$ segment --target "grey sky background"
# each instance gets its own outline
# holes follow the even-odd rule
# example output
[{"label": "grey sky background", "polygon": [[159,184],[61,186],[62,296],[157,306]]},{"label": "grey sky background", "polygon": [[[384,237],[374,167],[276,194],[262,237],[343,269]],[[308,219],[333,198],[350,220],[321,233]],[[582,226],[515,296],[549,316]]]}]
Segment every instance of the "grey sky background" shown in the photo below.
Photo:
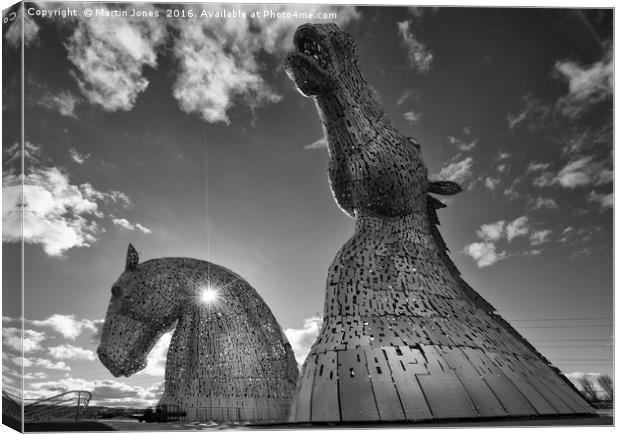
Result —
[{"label": "grey sky background", "polygon": [[[352,233],[354,223],[339,210],[330,193],[326,174],[327,153],[314,103],[297,92],[282,70],[282,59],[291,48],[293,31],[307,19],[168,20],[161,18],[25,18],[26,205],[27,209],[25,314],[26,320],[27,396],[38,396],[65,389],[86,388],[108,405],[141,405],[152,402],[161,386],[168,335],[154,349],[148,369],[128,379],[114,379],[95,358],[96,336],[110,298],[110,287],[122,271],[128,242],[134,243],[143,260],[168,256],[186,256],[209,260],[238,272],[261,294],[288,335],[301,362],[314,338],[322,309],[326,271],[336,253]],[[314,11],[337,12],[335,20],[356,38],[365,75],[391,119],[402,132],[420,140],[431,178],[458,181],[465,189],[440,211],[441,231],[464,278],[550,360],[571,378],[587,373],[612,375],[613,264],[612,259],[613,104],[612,15],[610,10],[284,6],[240,6],[244,10]],[[6,127],[3,131],[3,270],[18,265],[19,233],[16,218],[15,139]],[[17,303],[7,295],[6,287],[18,287],[4,272],[4,348],[15,342]],[[5,91],[3,105],[5,125],[13,119],[17,100]],[[3,26],[5,53],[16,49],[16,31]],[[232,5],[193,5],[193,10],[232,10]],[[4,365],[15,371],[18,367],[9,359]],[[15,377],[5,371],[5,385]]]}]

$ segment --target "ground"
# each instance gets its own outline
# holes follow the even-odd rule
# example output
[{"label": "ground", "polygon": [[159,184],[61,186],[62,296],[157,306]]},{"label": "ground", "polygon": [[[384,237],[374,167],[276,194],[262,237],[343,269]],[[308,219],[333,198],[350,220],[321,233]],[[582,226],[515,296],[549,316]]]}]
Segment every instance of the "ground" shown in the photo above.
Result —
[{"label": "ground", "polygon": [[73,431],[136,431],[159,430],[169,431],[180,430],[186,431],[191,430],[256,429],[284,430],[305,429],[379,428],[446,427],[515,427],[560,426],[613,426],[613,416],[607,413],[596,416],[584,417],[561,417],[529,419],[525,418],[502,419],[470,422],[463,421],[441,422],[413,424],[394,423],[344,424],[305,424],[235,425],[208,423],[189,423],[177,422],[155,423],[140,423],[135,420],[109,420],[103,421],[61,422],[26,425],[26,432]]}]

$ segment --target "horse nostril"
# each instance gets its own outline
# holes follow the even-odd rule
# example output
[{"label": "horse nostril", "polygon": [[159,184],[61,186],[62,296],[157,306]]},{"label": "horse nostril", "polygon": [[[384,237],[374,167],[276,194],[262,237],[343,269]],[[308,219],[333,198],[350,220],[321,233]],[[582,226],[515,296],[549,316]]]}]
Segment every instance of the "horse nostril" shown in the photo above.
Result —
[{"label": "horse nostril", "polygon": [[98,356],[101,362],[105,365],[109,361],[108,357],[105,353],[101,351],[97,351]]}]

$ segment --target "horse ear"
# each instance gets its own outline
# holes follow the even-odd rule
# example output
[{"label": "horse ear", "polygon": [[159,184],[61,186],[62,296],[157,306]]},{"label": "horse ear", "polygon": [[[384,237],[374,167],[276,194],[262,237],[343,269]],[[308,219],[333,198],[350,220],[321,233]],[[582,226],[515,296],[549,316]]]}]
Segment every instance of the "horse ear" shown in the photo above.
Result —
[{"label": "horse ear", "polygon": [[139,262],[139,255],[134,246],[130,243],[128,247],[126,261],[126,266],[125,271],[130,271],[135,269]]},{"label": "horse ear", "polygon": [[452,195],[462,192],[462,187],[458,184],[454,182],[448,181],[429,181],[429,185],[428,192],[441,195]]}]

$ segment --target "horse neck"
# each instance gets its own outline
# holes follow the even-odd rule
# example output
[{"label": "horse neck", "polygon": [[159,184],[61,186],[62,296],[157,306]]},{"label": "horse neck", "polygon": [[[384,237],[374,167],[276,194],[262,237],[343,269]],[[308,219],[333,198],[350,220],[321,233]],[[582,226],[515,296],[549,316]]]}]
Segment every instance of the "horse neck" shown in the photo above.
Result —
[{"label": "horse neck", "polygon": [[328,148],[331,155],[346,155],[362,144],[357,133],[360,131],[387,130],[394,134],[398,134],[387,117],[381,105],[376,99],[360,70],[359,65],[355,64],[339,76],[337,83],[333,90],[325,94],[317,96],[316,101],[319,113],[328,141]]},{"label": "horse neck", "polygon": [[[174,295],[175,303],[181,303],[191,295],[192,282],[188,272],[188,258],[161,258],[145,262],[141,266],[146,267],[145,274],[150,281],[148,286],[157,291],[161,291],[162,297],[170,298],[171,293]],[[168,299],[169,304],[172,300]]]}]

